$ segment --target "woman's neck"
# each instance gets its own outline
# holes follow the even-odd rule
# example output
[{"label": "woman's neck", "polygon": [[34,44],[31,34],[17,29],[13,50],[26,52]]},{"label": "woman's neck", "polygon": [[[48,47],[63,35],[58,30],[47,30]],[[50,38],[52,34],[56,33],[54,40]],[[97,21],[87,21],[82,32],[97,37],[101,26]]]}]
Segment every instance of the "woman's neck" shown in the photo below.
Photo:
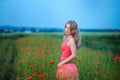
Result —
[{"label": "woman's neck", "polygon": [[69,35],[66,37],[70,38],[74,36],[73,35]]}]

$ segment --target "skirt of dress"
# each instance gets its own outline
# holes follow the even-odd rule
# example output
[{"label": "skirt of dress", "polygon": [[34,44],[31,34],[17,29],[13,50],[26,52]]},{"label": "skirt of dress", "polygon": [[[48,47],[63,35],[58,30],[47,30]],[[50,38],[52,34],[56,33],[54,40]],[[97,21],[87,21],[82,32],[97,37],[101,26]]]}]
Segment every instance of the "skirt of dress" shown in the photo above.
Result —
[{"label": "skirt of dress", "polygon": [[60,68],[57,69],[56,78],[59,80],[78,80],[79,78],[78,70],[75,64],[71,63],[66,63],[68,64],[65,64]]}]

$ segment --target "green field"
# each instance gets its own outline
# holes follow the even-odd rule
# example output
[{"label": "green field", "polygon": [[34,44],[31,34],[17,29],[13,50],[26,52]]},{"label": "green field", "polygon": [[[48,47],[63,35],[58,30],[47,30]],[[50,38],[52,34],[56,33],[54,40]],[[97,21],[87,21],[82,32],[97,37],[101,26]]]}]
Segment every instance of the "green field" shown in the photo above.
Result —
[{"label": "green field", "polygon": [[[57,80],[55,76],[56,74],[57,67],[56,66],[60,58],[61,54],[61,47],[63,35],[63,33],[52,33],[48,32],[50,33],[38,33],[26,34],[22,33],[0,34],[0,80]],[[120,55],[120,32],[81,32],[82,42],[82,46],[78,49],[77,54],[78,58],[74,60],[74,62],[77,66],[79,71],[79,79],[82,80],[120,80],[120,59],[119,61]]]}]

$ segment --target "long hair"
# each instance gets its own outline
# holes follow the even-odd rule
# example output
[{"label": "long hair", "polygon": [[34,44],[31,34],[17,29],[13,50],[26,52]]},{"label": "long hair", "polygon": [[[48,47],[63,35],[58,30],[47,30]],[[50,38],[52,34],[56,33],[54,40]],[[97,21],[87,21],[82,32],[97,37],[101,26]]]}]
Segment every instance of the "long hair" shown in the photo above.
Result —
[{"label": "long hair", "polygon": [[[65,24],[64,28],[65,30],[66,25],[69,24],[70,24],[70,33],[73,37],[75,41],[77,49],[81,46],[81,40],[80,29],[79,31],[78,26],[76,22],[72,20],[70,21],[69,21]],[[65,35],[65,31],[64,34],[63,40],[64,40],[68,37]]]}]

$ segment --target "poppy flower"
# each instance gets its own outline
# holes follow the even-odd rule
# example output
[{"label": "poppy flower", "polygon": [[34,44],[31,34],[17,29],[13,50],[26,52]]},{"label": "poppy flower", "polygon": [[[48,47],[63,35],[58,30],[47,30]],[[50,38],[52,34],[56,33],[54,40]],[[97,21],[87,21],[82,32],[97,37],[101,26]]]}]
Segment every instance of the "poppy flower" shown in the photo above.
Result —
[{"label": "poppy flower", "polygon": [[42,76],[43,77],[45,77],[47,75],[43,73]]},{"label": "poppy flower", "polygon": [[26,52],[28,52],[29,54],[30,50],[29,48],[28,48],[26,48]]},{"label": "poppy flower", "polygon": [[30,62],[30,60],[26,61],[29,62]]},{"label": "poppy flower", "polygon": [[44,80],[44,79],[46,75],[47,74],[42,73],[44,74],[38,74],[38,77],[42,79],[40,80]]},{"label": "poppy flower", "polygon": [[119,78],[114,79],[117,80],[119,80]]},{"label": "poppy flower", "polygon": [[35,75],[37,74],[32,74],[33,77],[37,76]]},{"label": "poppy flower", "polygon": [[26,74],[22,73],[21,76],[24,77],[25,75]]},{"label": "poppy flower", "polygon": [[100,70],[101,69],[98,65],[98,70]]},{"label": "poppy flower", "polygon": [[32,77],[31,76],[26,79],[28,80],[32,80]]},{"label": "poppy flower", "polygon": [[31,69],[33,69],[33,66],[28,67]]},{"label": "poppy flower", "polygon": [[120,57],[116,56],[115,59],[117,61],[119,61],[120,59]]},{"label": "poppy flower", "polygon": [[41,58],[38,58],[38,60],[41,60]]},{"label": "poppy flower", "polygon": [[96,64],[100,63],[99,62],[98,58],[97,60],[96,58]]},{"label": "poppy flower", "polygon": [[43,78],[40,80],[44,80],[44,76]]},{"label": "poppy flower", "polygon": [[41,66],[41,68],[44,68],[44,66]]},{"label": "poppy flower", "polygon": [[54,61],[52,61],[50,62],[48,63],[52,65],[54,64]]}]

